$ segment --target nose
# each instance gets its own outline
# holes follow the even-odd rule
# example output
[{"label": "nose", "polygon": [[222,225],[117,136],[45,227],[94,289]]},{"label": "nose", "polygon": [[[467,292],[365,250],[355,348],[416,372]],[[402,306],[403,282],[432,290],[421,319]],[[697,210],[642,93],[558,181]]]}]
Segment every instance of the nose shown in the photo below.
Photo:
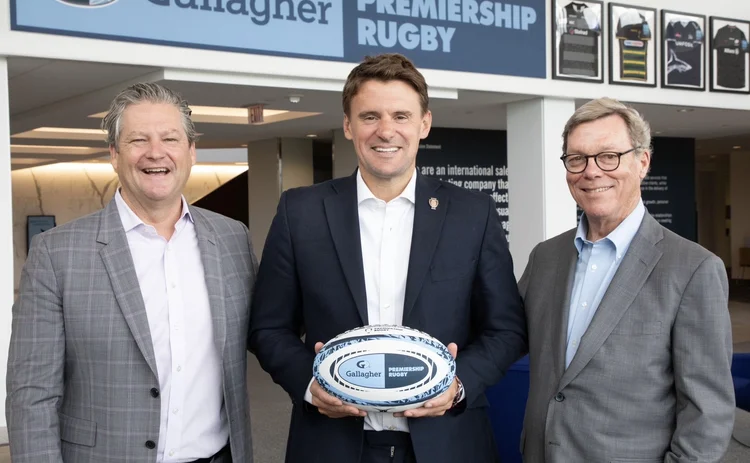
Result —
[{"label": "nose", "polygon": [[384,140],[390,140],[393,136],[395,132],[394,127],[394,122],[390,119],[384,118],[379,121],[378,125],[377,132],[378,137]]},{"label": "nose", "polygon": [[160,140],[153,140],[148,143],[148,149],[146,155],[149,159],[160,159],[166,156],[167,149],[164,143]]},{"label": "nose", "polygon": [[595,161],[595,158],[591,157],[590,159],[589,157],[585,170],[580,174],[587,178],[596,178],[602,175],[602,171],[599,167]]}]

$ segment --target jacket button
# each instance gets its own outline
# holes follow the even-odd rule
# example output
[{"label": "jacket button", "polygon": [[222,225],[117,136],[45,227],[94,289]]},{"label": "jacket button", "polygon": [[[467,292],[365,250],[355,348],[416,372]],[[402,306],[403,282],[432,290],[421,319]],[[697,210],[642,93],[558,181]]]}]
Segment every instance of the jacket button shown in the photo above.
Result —
[{"label": "jacket button", "polygon": [[150,395],[154,398],[155,398],[159,397],[160,393],[158,389],[156,388],[151,388],[150,391]]},{"label": "jacket button", "polygon": [[564,394],[560,392],[561,393],[556,394],[555,399],[558,402],[562,402],[566,399],[565,398]]},{"label": "jacket button", "polygon": [[145,447],[149,449],[153,449],[157,446],[156,445],[152,440],[149,440],[145,442]]}]

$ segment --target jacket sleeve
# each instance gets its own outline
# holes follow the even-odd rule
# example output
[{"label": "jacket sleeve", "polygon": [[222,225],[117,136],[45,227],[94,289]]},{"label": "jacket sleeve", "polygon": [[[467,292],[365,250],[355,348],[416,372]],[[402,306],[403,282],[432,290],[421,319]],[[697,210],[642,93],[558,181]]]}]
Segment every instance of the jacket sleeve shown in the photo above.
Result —
[{"label": "jacket sleeve", "polygon": [[294,403],[303,405],[305,392],[312,377],[313,353],[307,349],[301,339],[303,323],[301,292],[297,275],[293,244],[287,217],[287,192],[281,195],[276,215],[269,230],[261,260],[252,303],[249,339],[250,350],[256,355],[262,368],[290,395]]},{"label": "jacket sleeve", "polygon": [[730,442],[734,424],[735,400],[733,382],[731,375],[732,347],[731,323],[728,308],[728,283],[723,263],[717,256],[710,256],[699,265],[684,291],[672,331],[672,350],[677,406],[676,428],[672,437],[670,449],[665,457],[665,462],[720,462]]},{"label": "jacket sleeve", "polygon": [[7,388],[6,409],[11,455],[14,463],[62,462],[60,436],[60,427],[57,409],[63,393],[65,345],[62,298],[44,235],[40,234],[34,237],[20,280],[20,294],[12,309],[12,331],[9,350],[6,384]]},{"label": "jacket sleeve", "polygon": [[471,299],[471,305],[473,330],[480,334],[470,345],[464,347],[457,356],[457,376],[464,385],[467,406],[471,404],[491,386],[501,379],[509,367],[527,351],[527,334],[524,310],[513,271],[513,264],[499,216],[496,211],[494,201],[488,197],[487,219]]}]

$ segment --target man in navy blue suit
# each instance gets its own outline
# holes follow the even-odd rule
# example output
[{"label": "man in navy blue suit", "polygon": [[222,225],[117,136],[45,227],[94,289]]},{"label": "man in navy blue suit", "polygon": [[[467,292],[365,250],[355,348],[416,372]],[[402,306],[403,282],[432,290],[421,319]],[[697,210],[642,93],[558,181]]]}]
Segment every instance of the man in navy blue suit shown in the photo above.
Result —
[{"label": "man in navy blue suit", "polygon": [[[498,457],[488,416],[485,390],[499,380],[510,365],[526,351],[526,323],[507,244],[492,198],[420,175],[415,167],[419,142],[428,136],[432,121],[424,78],[408,59],[396,53],[367,58],[350,73],[343,91],[344,133],[354,143],[359,167],[352,176],[284,192],[268,235],[254,293],[249,342],[262,367],[290,394],[293,405],[286,459],[288,463],[497,462]],[[369,324],[405,325],[428,333],[447,345],[457,360],[457,378],[446,393],[421,407],[398,414],[363,412],[328,395],[312,377],[313,358],[324,342],[344,331]]]}]

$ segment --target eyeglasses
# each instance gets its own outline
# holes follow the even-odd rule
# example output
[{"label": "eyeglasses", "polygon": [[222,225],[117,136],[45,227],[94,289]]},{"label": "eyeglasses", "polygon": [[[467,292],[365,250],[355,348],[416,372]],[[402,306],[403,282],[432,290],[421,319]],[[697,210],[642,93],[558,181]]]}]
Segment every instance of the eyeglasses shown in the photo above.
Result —
[{"label": "eyeglasses", "polygon": [[603,152],[593,155],[569,154],[564,154],[561,158],[567,171],[571,173],[580,173],[584,172],[588,165],[589,158],[593,158],[598,168],[603,171],[608,172],[616,170],[619,166],[621,156],[638,150],[641,147],[636,147],[623,152]]}]

